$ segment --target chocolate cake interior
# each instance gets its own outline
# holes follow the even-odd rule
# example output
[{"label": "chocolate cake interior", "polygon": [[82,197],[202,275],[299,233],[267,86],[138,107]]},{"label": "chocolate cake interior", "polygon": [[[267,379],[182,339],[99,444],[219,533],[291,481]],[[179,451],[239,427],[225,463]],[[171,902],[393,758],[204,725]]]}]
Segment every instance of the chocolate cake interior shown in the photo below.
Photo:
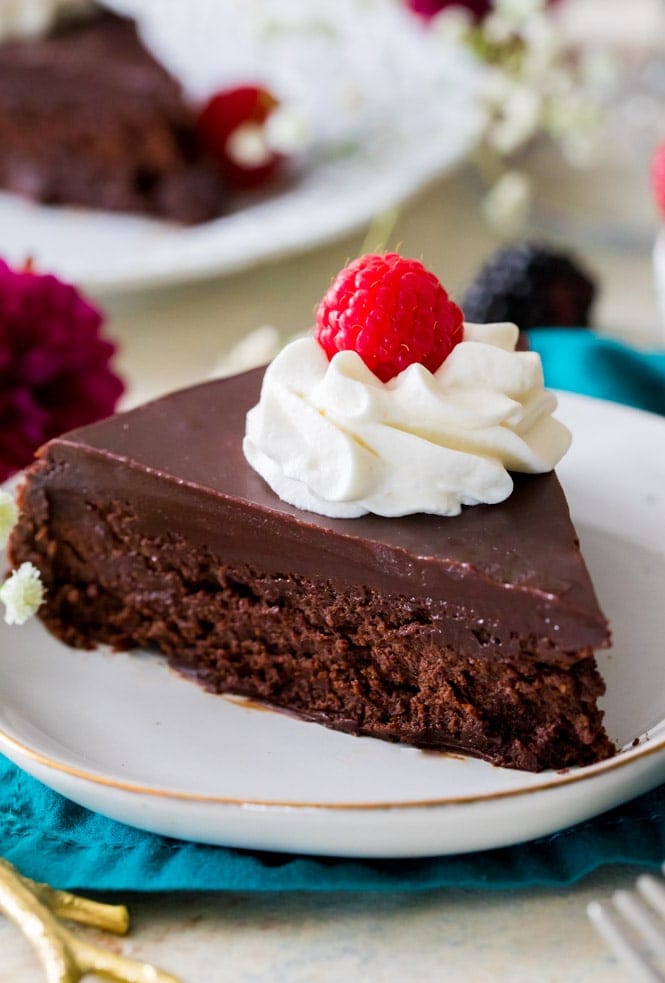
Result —
[{"label": "chocolate cake interior", "polygon": [[342,730],[428,747],[461,749],[499,764],[531,770],[586,764],[614,753],[595,700],[604,691],[592,650],[608,645],[609,635],[577,543],[564,496],[555,474],[517,477],[514,495],[500,505],[468,508],[457,518],[426,516],[337,520],[302,512],[280,501],[244,461],[241,446],[246,411],[257,402],[262,373],[258,371],[178,392],[146,406],[53,440],[43,451],[22,492],[22,517],[10,543],[13,563],[30,560],[42,570],[49,596],[40,616],[58,637],[75,646],[158,647],[178,669],[214,691],[246,694]]}]

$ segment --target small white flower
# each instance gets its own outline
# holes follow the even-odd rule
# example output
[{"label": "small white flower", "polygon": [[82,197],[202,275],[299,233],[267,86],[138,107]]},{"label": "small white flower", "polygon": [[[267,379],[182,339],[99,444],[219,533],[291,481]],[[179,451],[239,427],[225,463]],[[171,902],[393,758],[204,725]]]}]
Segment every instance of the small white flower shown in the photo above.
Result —
[{"label": "small white flower", "polygon": [[232,162],[240,167],[252,169],[260,167],[270,162],[273,157],[273,151],[268,142],[264,125],[254,121],[247,121],[236,127],[229,135],[226,141],[225,150]]},{"label": "small white flower", "polygon": [[211,378],[223,378],[234,375],[266,363],[272,360],[279,351],[282,346],[280,335],[275,326],[265,325],[254,330],[239,341],[217,365],[211,374]]},{"label": "small white flower", "polygon": [[488,128],[487,139],[490,145],[502,155],[508,155],[527,143],[537,132],[541,119],[542,104],[540,93],[523,86],[515,85],[504,100],[497,120]]},{"label": "small white flower", "polygon": [[603,121],[602,113],[597,103],[583,93],[571,91],[550,100],[545,124],[548,131],[557,142],[565,158],[573,165],[579,167],[589,166],[598,147]]},{"label": "small white flower", "polygon": [[311,145],[312,139],[311,129],[304,116],[288,106],[278,106],[268,117],[264,125],[266,142],[274,152],[289,155],[306,150]]},{"label": "small white flower", "polygon": [[495,0],[494,6],[497,16],[514,26],[519,26],[528,21],[531,17],[544,11],[546,6],[546,0]]},{"label": "small white flower", "polygon": [[482,211],[487,221],[503,236],[507,238],[522,232],[528,217],[531,201],[531,187],[528,177],[522,172],[512,170],[504,173],[493,186],[482,201]]},{"label": "small white flower", "polygon": [[474,22],[471,12],[466,8],[459,6],[450,6],[440,11],[429,23],[428,30],[435,35],[445,43],[457,44],[466,40],[469,31],[473,26]]},{"label": "small white flower", "polygon": [[44,36],[57,22],[57,18],[62,11],[73,17],[85,13],[92,8],[92,0],[0,0],[0,35],[5,39],[29,39]]},{"label": "small white flower", "polygon": [[5,606],[4,620],[9,625],[22,625],[31,617],[36,614],[44,599],[45,593],[40,573],[32,563],[24,562],[18,569],[13,571],[9,578],[0,586],[0,600]]},{"label": "small white flower", "polygon": [[19,0],[4,0],[4,3],[0,3],[0,26],[4,38],[36,38],[48,32],[53,11],[49,10],[48,4],[28,0],[22,4]]},{"label": "small white flower", "polygon": [[556,70],[557,65],[565,57],[562,49],[560,35],[556,30],[550,18],[543,16],[534,16],[524,27],[522,34],[525,45],[523,53],[522,72],[524,77],[528,78],[531,82],[538,80],[539,84],[547,84],[550,73]]},{"label": "small white flower", "polygon": [[482,25],[484,38],[491,43],[497,45],[501,45],[506,44],[515,33],[514,26],[511,22],[502,16],[495,9],[485,17]]},{"label": "small white flower", "polygon": [[18,510],[15,502],[13,496],[6,491],[0,489],[0,549],[5,547],[8,541],[10,533],[18,518]]}]

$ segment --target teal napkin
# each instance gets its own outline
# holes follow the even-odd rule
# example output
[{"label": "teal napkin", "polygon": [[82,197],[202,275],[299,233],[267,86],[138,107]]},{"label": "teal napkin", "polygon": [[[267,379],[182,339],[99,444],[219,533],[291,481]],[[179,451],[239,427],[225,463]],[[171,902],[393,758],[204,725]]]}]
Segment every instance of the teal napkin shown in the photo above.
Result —
[{"label": "teal napkin", "polygon": [[547,387],[579,392],[593,397],[606,399],[665,415],[665,351],[653,352],[641,351],[611,339],[603,338],[588,330],[544,328],[528,332],[531,347],[541,355]]},{"label": "teal napkin", "polygon": [[451,886],[506,889],[528,884],[567,885],[605,863],[640,863],[654,868],[665,856],[665,786],[605,815],[559,833],[517,846],[479,853],[415,860],[353,861],[238,850],[194,844],[145,833],[77,806],[20,771],[0,756],[0,799],[3,808],[0,823],[0,853],[26,875],[63,888],[108,891],[232,890],[237,891],[413,891]]},{"label": "teal napkin", "polygon": [[[533,884],[567,885],[606,863],[638,863],[655,868],[665,857],[665,785],[601,816],[561,832],[517,846],[472,854],[414,860],[352,861],[247,851],[192,844],[143,832],[84,809],[45,787],[0,756],[0,853],[28,876],[65,888],[130,891],[215,890],[256,891],[412,891],[450,886],[506,889]],[[603,397],[665,414],[665,353],[644,353],[585,331],[543,329],[529,333],[532,347],[542,355],[547,385]]]}]

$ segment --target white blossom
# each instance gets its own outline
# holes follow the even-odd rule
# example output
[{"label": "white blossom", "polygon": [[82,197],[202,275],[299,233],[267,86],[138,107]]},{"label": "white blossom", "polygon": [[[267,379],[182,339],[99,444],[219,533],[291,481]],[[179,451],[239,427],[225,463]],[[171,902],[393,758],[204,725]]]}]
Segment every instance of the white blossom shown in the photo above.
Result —
[{"label": "white blossom", "polygon": [[22,625],[37,612],[44,599],[45,593],[39,570],[30,562],[24,562],[18,569],[14,570],[0,588],[0,600],[5,606],[4,620],[9,625]]},{"label": "white blossom", "polygon": [[503,101],[500,114],[494,122],[490,123],[487,134],[488,143],[502,155],[508,155],[527,143],[537,132],[541,123],[542,98],[538,92],[523,85],[513,85]]},{"label": "white blossom", "polygon": [[269,115],[264,125],[265,137],[268,145],[274,152],[289,155],[305,150],[311,145],[313,137],[310,126],[304,116],[291,107],[285,106],[278,106]]},{"label": "white blossom", "polygon": [[248,121],[241,124],[231,131],[226,141],[225,150],[229,158],[238,166],[248,168],[257,168],[269,163],[273,157],[273,152],[267,141],[264,124],[253,121]]},{"label": "white blossom", "polygon": [[92,0],[0,0],[0,36],[2,40],[15,39],[28,39],[40,37],[48,33],[58,21],[58,17],[62,14],[72,17],[87,14],[93,7]]},{"label": "white blossom", "polygon": [[565,158],[575,166],[582,167],[590,165],[596,148],[602,124],[602,116],[596,103],[583,93],[571,91],[550,100],[545,124],[548,131],[558,144]]},{"label": "white blossom", "polygon": [[265,325],[255,329],[239,341],[217,365],[211,374],[211,378],[225,378],[267,363],[273,359],[282,346],[280,335],[275,326]]},{"label": "white blossom", "polygon": [[468,33],[474,22],[471,12],[464,7],[455,5],[443,9],[433,17],[429,24],[429,30],[447,44],[458,44],[465,41]]},{"label": "white blossom", "polygon": [[535,15],[544,11],[546,6],[546,0],[494,0],[494,8],[497,16],[515,27],[519,27]]},{"label": "white blossom", "polygon": [[484,215],[489,224],[499,232],[505,239],[522,232],[528,217],[531,201],[531,187],[529,179],[523,172],[512,170],[504,173],[496,182],[484,198],[481,206]]},{"label": "white blossom", "polygon": [[[488,222],[505,236],[522,232],[528,216],[532,194],[529,178],[512,164],[517,154],[539,136],[549,137],[566,162],[577,167],[588,166],[599,144],[604,112],[618,74],[611,58],[601,50],[578,50],[571,48],[556,15],[548,7],[547,0],[494,0],[492,10],[476,24],[469,28],[467,20],[440,15],[435,22],[444,34],[454,28],[457,42],[469,46],[484,69],[478,92],[479,106],[483,115],[480,159],[493,162],[489,170],[495,182],[482,202],[482,210]],[[498,167],[503,167],[503,175],[497,178]]]},{"label": "white blossom", "polygon": [[511,37],[515,34],[514,27],[511,23],[495,11],[491,11],[485,18],[483,22],[483,34],[487,40],[496,45],[502,45],[509,41]]},{"label": "white blossom", "polygon": [[[534,82],[547,86],[550,74],[557,69],[562,57],[562,49],[561,38],[550,18],[543,16],[534,16],[524,26],[521,33],[524,43],[524,48],[522,60],[522,75]],[[566,73],[570,75],[570,69],[566,66]]]}]

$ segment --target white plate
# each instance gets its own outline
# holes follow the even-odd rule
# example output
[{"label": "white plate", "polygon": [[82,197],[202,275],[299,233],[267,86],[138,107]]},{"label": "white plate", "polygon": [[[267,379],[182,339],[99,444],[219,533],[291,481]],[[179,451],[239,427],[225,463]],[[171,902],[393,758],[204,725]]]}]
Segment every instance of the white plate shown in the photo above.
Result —
[{"label": "white plate", "polygon": [[608,732],[624,749],[614,759],[586,768],[537,775],[496,768],[478,760],[411,749],[338,733],[234,700],[210,695],[169,671],[159,657],[73,651],[56,642],[36,621],[21,629],[0,628],[0,749],[27,771],[75,801],[133,825],[172,836],[232,846],[333,855],[391,857],[443,854],[497,847],[542,835],[586,819],[665,781],[665,689],[663,682],[665,619],[665,419],[578,396],[562,395],[560,416],[574,429],[574,445],[560,469],[598,592],[614,628],[615,648],[599,660],[609,690],[605,701]]},{"label": "white plate", "polygon": [[[363,227],[381,212],[412,195],[425,184],[462,161],[475,144],[481,124],[477,99],[478,70],[464,51],[429,41],[393,3],[358,5],[379,34],[379,43],[368,46],[348,20],[349,0],[335,13],[335,4],[327,3],[330,43],[309,44],[307,33],[251,32],[247,23],[240,56],[234,49],[234,33],[224,19],[235,13],[251,24],[254,6],[226,0],[225,5],[207,4],[207,14],[221,16],[224,29],[214,32],[215,46],[206,45],[202,56],[239,74],[220,80],[219,86],[243,77],[242,64],[253,66],[248,77],[263,77],[280,92],[292,89],[293,99],[310,94],[318,100],[302,108],[325,124],[337,111],[338,129],[313,133],[316,142],[300,175],[289,189],[254,203],[214,221],[188,229],[144,218],[77,209],[38,206],[8,194],[0,194],[0,256],[19,265],[30,255],[39,269],[50,271],[87,288],[107,292],[189,280],[234,271],[326,243]],[[362,87],[357,97],[363,108],[355,116],[337,105],[343,97],[350,101],[354,85]],[[168,25],[180,8],[172,4],[171,19],[164,17],[164,4],[151,4],[159,26]],[[193,18],[190,44],[201,44],[201,21]],[[342,71],[350,73],[346,95],[343,77],[335,81]],[[317,55],[324,61],[323,71],[311,62]],[[201,65],[175,65],[181,72]],[[177,32],[176,55],[183,48]],[[182,27],[175,19],[171,32]]]}]

